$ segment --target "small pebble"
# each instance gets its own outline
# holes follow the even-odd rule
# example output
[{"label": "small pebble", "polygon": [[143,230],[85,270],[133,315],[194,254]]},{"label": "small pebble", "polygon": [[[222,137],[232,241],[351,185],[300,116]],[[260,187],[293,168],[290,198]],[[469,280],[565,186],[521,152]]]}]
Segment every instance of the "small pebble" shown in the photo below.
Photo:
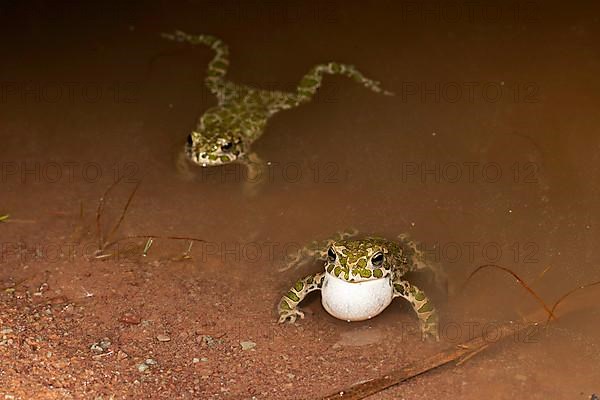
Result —
[{"label": "small pebble", "polygon": [[216,345],[221,343],[221,339],[216,339],[209,335],[203,335],[196,338],[196,341],[200,343],[203,347],[205,346],[211,348]]},{"label": "small pebble", "polygon": [[142,363],[138,365],[137,368],[139,372],[144,372],[150,367],[146,364],[144,363]]},{"label": "small pebble", "polygon": [[257,344],[251,341],[242,341],[240,343],[242,350],[250,350],[255,348]]},{"label": "small pebble", "polygon": [[156,339],[160,342],[167,342],[171,340],[172,339],[168,336],[163,334],[160,334],[156,336]]},{"label": "small pebble", "polygon": [[107,351],[112,343],[111,343],[110,339],[105,337],[106,338],[102,338],[99,342],[94,343],[90,346],[90,350],[100,353]]}]

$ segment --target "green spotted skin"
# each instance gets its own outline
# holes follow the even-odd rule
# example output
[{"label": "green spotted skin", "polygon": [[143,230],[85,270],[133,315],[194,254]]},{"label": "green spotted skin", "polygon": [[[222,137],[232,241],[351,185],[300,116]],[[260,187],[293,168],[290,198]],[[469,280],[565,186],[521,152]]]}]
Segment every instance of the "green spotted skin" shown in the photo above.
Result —
[{"label": "green spotted skin", "polygon": [[301,267],[314,258],[321,260],[326,260],[328,249],[337,241],[339,241],[354,237],[358,235],[358,231],[355,229],[348,229],[348,230],[337,232],[329,238],[324,240],[314,240],[309,244],[301,248],[291,257],[290,261],[278,270],[282,272],[289,269]]},{"label": "green spotted skin", "polygon": [[218,38],[208,35],[192,35],[179,31],[169,34],[164,33],[160,36],[170,40],[209,47],[215,52],[215,56],[209,64],[205,84],[218,101],[217,105],[209,109],[200,117],[195,130],[189,135],[182,154],[194,163],[206,167],[239,162],[247,165],[252,175],[256,175],[262,161],[251,150],[251,146],[264,132],[268,119],[278,112],[310,102],[322,82],[323,75],[341,75],[351,78],[374,92],[390,95],[391,93],[381,89],[379,83],[365,77],[354,66],[332,62],[313,67],[300,81],[295,93],[262,90],[248,86],[235,84],[225,79],[229,62],[229,53],[227,45]]},{"label": "green spotted skin", "polygon": [[[324,271],[306,277],[296,282],[281,299],[278,308],[280,324],[287,321],[294,323],[298,316],[304,318],[303,312],[297,307],[308,293],[317,290],[323,290],[322,285],[325,274],[328,273],[350,283],[379,279],[389,279],[394,289],[393,297],[402,297],[410,303],[419,320],[422,335],[439,341],[438,315],[432,303],[421,289],[402,278],[408,272],[430,267],[425,261],[425,256],[417,247],[416,243],[410,240],[404,235],[400,235],[398,242],[376,237],[367,237],[360,239],[349,237],[343,239],[318,242],[313,242],[306,250],[302,250],[303,254],[316,256],[324,261]],[[318,243],[327,243],[328,247],[323,248],[318,252],[315,246]]]}]

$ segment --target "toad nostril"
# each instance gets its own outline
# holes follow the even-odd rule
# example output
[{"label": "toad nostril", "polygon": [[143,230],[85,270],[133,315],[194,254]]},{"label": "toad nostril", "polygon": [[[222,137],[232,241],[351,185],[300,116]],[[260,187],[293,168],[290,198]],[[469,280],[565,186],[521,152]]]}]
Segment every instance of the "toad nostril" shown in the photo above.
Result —
[{"label": "toad nostril", "polygon": [[188,135],[187,139],[187,143],[189,146],[193,145],[193,141],[192,134]]}]

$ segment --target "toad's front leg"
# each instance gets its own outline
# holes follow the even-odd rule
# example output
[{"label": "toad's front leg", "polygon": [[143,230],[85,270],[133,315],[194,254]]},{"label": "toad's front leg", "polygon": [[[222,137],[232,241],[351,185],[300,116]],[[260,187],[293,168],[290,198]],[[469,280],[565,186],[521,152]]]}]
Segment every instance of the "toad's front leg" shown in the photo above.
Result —
[{"label": "toad's front leg", "polygon": [[299,315],[303,319],[305,314],[298,308],[298,304],[305,298],[307,294],[313,291],[321,289],[325,273],[321,272],[306,277],[296,282],[292,288],[282,297],[278,307],[279,319],[279,324],[288,321],[293,324]]},{"label": "toad's front leg", "polygon": [[438,341],[439,341],[439,335],[438,316],[437,312],[430,301],[422,290],[406,281],[400,278],[396,278],[393,283],[394,289],[394,297],[402,297],[409,301],[409,302],[419,318],[421,331],[425,338],[431,337]]}]

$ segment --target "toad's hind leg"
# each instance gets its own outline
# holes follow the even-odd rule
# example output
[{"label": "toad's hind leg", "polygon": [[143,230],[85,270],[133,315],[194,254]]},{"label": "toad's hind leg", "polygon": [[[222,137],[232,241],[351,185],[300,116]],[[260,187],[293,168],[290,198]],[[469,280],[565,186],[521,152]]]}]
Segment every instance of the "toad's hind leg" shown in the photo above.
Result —
[{"label": "toad's hind leg", "polygon": [[304,319],[304,313],[298,308],[298,304],[305,298],[307,294],[313,291],[321,289],[324,277],[324,273],[315,273],[317,274],[310,275],[296,282],[292,288],[281,298],[278,308],[279,319],[278,323],[282,323],[287,321],[294,323],[298,316]]},{"label": "toad's hind leg", "polygon": [[361,84],[372,91],[386,95],[393,95],[393,93],[382,89],[379,82],[367,78],[352,65],[331,62],[326,64],[320,64],[312,68],[301,80],[297,88],[297,93],[273,92],[265,92],[269,97],[269,110],[272,115],[281,110],[289,109],[311,101],[316,92],[321,85],[324,74],[335,75],[342,75],[350,78]]},{"label": "toad's hind leg", "polygon": [[350,78],[372,91],[386,95],[393,95],[393,93],[382,89],[379,82],[365,77],[356,67],[352,65],[331,62],[326,64],[321,64],[314,67],[302,78],[297,88],[297,100],[298,104],[306,103],[310,101],[322,83],[323,75],[327,74],[332,75],[342,75]]},{"label": "toad's hind leg", "polygon": [[209,46],[215,53],[215,55],[208,65],[207,76],[205,79],[205,84],[213,94],[220,98],[223,91],[227,89],[224,79],[229,63],[229,52],[228,47],[223,41],[216,37],[209,35],[192,35],[178,30],[173,33],[162,33],[161,36],[169,40],[197,45],[199,44]]},{"label": "toad's hind leg", "polygon": [[448,292],[448,276],[438,263],[431,257],[428,259],[426,251],[419,248],[419,244],[411,239],[407,234],[401,234],[397,236],[402,247],[411,271],[428,269],[433,276],[433,280],[436,286],[447,294]]},{"label": "toad's hind leg", "polygon": [[410,303],[414,311],[416,312],[420,322],[421,333],[426,337],[431,337],[438,341],[439,339],[438,314],[430,301],[422,290],[406,281],[399,278],[395,278],[393,283],[394,289],[394,297],[402,297]]}]

